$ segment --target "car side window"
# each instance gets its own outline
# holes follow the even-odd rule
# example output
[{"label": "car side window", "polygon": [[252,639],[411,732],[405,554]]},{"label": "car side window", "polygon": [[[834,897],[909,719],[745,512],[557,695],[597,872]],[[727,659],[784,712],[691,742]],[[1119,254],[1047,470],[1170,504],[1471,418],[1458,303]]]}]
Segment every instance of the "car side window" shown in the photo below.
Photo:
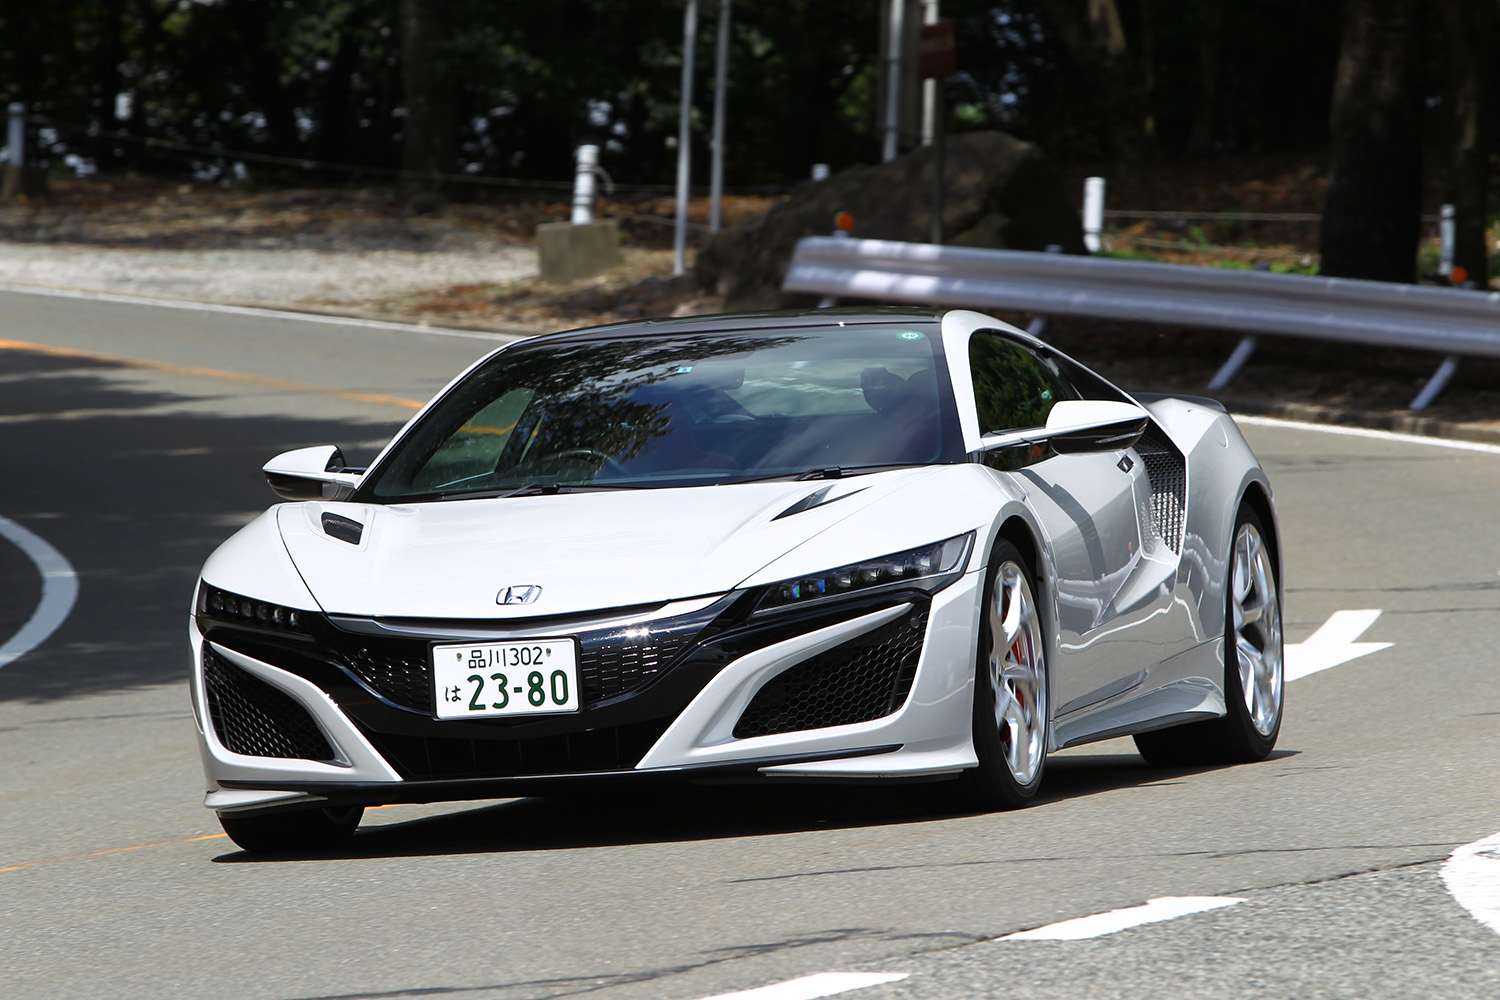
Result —
[{"label": "car side window", "polygon": [[1050,360],[1019,344],[994,333],[980,331],[972,335],[969,342],[969,359],[981,434],[1039,426],[1044,425],[1052,407],[1058,400],[1079,397]]}]

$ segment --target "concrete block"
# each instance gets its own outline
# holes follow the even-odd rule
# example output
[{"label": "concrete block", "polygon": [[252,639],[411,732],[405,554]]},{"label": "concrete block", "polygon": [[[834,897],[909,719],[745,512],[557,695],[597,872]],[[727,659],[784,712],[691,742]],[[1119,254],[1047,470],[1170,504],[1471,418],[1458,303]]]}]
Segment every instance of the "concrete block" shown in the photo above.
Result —
[{"label": "concrete block", "polygon": [[618,224],[615,220],[599,220],[594,222],[576,224],[568,222],[540,224],[537,229],[540,275],[544,282],[562,284],[620,265]]}]

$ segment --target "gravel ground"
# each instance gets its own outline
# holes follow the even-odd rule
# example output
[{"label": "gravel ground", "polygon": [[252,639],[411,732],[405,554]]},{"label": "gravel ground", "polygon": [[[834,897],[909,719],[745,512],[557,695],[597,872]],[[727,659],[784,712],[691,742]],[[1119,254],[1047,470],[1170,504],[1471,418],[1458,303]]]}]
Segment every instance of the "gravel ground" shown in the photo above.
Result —
[{"label": "gravel ground", "polygon": [[[300,189],[257,193],[138,179],[59,182],[47,197],[0,205],[0,283],[125,293],[192,301],[312,309],[364,317],[516,333],[539,333],[619,320],[720,311],[722,302],[686,277],[671,277],[671,253],[651,241],[658,227],[627,234],[621,267],[563,287],[540,282],[532,236],[538,223],[565,218],[566,204],[525,201],[452,204],[431,215],[414,216],[390,190]],[[1500,443],[1500,362],[1465,358],[1454,381],[1431,408],[1418,414],[1407,408],[1442,358],[1423,351],[1377,350],[1268,336],[1221,398],[1236,410]],[[1198,330],[1055,316],[1043,336],[1129,390],[1201,393],[1240,337],[1228,330]],[[764,208],[764,199],[734,204],[736,220]],[[666,213],[664,206],[632,205],[628,214]],[[1024,328],[1031,315],[1003,315]]]},{"label": "gravel ground", "polygon": [[0,242],[0,282],[154,296],[205,302],[268,305],[360,306],[372,300],[470,284],[500,285],[533,277],[538,273],[535,248],[493,241],[477,242],[464,250],[320,250],[291,248],[182,250],[176,249],[106,248],[78,244],[16,243]]}]

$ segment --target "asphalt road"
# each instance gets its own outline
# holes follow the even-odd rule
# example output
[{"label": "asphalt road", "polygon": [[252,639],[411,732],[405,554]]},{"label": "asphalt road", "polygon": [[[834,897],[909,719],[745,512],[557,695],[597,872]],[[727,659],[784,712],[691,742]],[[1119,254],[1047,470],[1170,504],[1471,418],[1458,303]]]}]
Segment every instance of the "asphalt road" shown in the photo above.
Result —
[{"label": "asphalt road", "polygon": [[[1300,643],[1340,609],[1380,609],[1363,639],[1391,646],[1293,682],[1278,753],[1260,765],[1190,771],[1149,769],[1123,740],[1054,756],[1039,803],[1018,813],[978,816],[935,815],[925,789],[713,789],[602,800],[525,800],[371,810],[347,852],[318,860],[257,861],[233,849],[205,809],[186,695],[185,613],[199,565],[220,539],[274,500],[258,470],[270,455],[295,446],[338,442],[352,461],[367,460],[412,409],[493,342],[393,328],[0,292],[0,515],[53,545],[77,570],[79,601],[49,640],[0,671],[0,997],[520,997],[699,998],[834,970],[888,971],[907,978],[848,994],[859,998],[1229,996],[1486,997],[1500,995],[1500,940],[1448,897],[1436,869],[1454,848],[1499,831],[1500,688],[1494,673],[1500,545],[1495,526],[1500,454],[1263,424],[1246,428],[1276,487],[1287,548],[1287,638]],[[1016,931],[1166,896],[1234,896],[1245,902],[1085,942],[994,941]],[[43,591],[35,566],[0,537],[0,645],[24,624]]]}]

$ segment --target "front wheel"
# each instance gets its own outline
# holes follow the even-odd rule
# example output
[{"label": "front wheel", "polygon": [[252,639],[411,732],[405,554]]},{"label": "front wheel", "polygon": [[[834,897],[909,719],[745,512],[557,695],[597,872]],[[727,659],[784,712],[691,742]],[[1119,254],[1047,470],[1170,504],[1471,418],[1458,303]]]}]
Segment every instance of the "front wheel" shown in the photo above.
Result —
[{"label": "front wheel", "polygon": [[318,807],[294,809],[242,816],[219,814],[220,824],[233,842],[247,852],[269,854],[302,854],[331,850],[350,838],[359,824],[364,810],[362,806]]},{"label": "front wheel", "polygon": [[995,548],[984,593],[971,733],[979,764],[958,778],[959,803],[970,808],[989,810],[1017,808],[1030,803],[1040,785],[1046,753],[1048,707],[1048,679],[1043,629],[1039,614],[1033,573],[1016,547],[1003,539]]},{"label": "front wheel", "polygon": [[1244,506],[1237,518],[1226,590],[1225,682],[1223,686],[1228,713],[1222,718],[1135,735],[1136,746],[1148,763],[1158,766],[1253,762],[1267,758],[1276,744],[1284,710],[1284,673],[1282,623],[1276,575],[1263,524],[1253,510]]}]

